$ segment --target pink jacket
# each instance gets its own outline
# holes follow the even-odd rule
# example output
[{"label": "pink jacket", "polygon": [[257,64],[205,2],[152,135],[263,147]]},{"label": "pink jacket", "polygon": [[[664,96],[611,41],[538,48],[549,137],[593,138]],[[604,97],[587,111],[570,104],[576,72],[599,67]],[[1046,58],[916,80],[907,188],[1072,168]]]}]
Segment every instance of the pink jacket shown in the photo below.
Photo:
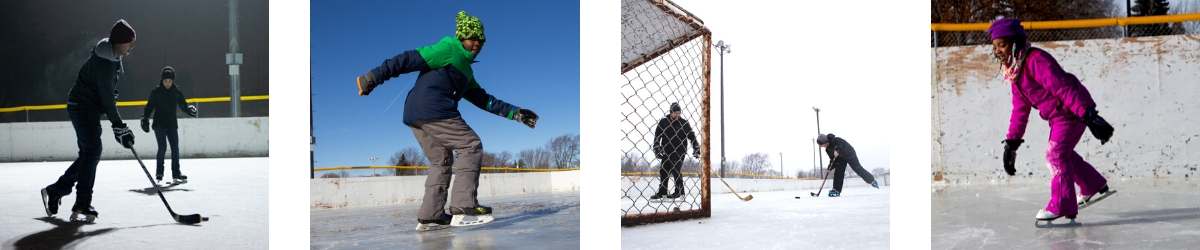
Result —
[{"label": "pink jacket", "polygon": [[1089,92],[1073,74],[1065,72],[1050,54],[1038,48],[1030,48],[1021,72],[1012,83],[1012,109],[1007,139],[1021,139],[1025,132],[1031,107],[1038,109],[1042,119],[1047,120],[1061,116],[1076,117],[1082,117],[1087,110],[1096,106]]}]

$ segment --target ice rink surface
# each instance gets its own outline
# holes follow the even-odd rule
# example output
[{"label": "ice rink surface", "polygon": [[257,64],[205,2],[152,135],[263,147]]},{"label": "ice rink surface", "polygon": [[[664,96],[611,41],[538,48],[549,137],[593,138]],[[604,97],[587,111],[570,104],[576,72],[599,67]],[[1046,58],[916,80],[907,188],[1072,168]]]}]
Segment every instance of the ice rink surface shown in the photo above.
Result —
[{"label": "ice rink surface", "polygon": [[410,204],[378,207],[311,210],[311,249],[575,249],[579,248],[579,193],[572,192],[519,195],[480,200],[483,205],[493,207],[495,221],[483,225],[467,227],[453,227],[448,229],[418,233],[414,229],[417,223],[416,214],[420,204]]},{"label": "ice rink surface", "polygon": [[[713,210],[711,218],[642,225],[622,228],[622,249],[861,249],[887,249],[889,245],[889,188],[875,189],[859,182],[855,183],[847,181],[842,197],[830,198],[823,192],[821,197],[810,197],[809,193],[817,190],[801,190],[749,193],[755,197],[746,203],[727,193],[714,193],[712,197]],[[723,185],[712,187],[724,189]]]},{"label": "ice rink surface", "polygon": [[1066,220],[1059,219],[1064,225],[1045,228],[1035,228],[1033,216],[1044,207],[1049,198],[1048,183],[1037,182],[936,186],[932,198],[932,218],[931,227],[932,245],[934,249],[1196,249],[1200,244],[1200,183],[1177,180],[1158,180],[1118,181],[1110,180],[1109,186],[1119,191],[1105,200],[1080,211],[1075,224],[1065,224]]},{"label": "ice rink surface", "polygon": [[[101,161],[98,167],[92,205],[100,214],[95,224],[86,224],[67,222],[76,193],[64,197],[58,214],[48,219],[41,204],[40,189],[56,180],[72,162],[0,163],[0,200],[5,201],[0,213],[0,249],[265,249],[268,245],[267,158],[218,158],[213,159],[181,159],[182,172],[190,178],[189,183],[163,189],[166,198],[176,212],[182,214],[200,214],[211,219],[196,225],[177,224],[170,216],[141,169],[134,160]],[[153,175],[154,161],[152,156],[145,163]],[[170,176],[169,159],[165,175]]]}]

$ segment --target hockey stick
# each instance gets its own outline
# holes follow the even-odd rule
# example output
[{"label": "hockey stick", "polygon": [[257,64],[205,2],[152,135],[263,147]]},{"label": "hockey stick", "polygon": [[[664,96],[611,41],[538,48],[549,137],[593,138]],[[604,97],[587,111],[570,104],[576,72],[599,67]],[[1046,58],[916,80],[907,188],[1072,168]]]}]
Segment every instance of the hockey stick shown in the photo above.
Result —
[{"label": "hockey stick", "polygon": [[[819,188],[818,192],[814,193],[810,192],[810,196],[814,197],[818,197],[823,190],[823,187],[826,182],[828,176],[831,171],[832,173],[832,169],[828,169],[830,170],[824,175],[822,183],[820,187]],[[840,156],[836,154],[834,159],[831,159],[831,165],[833,164],[835,160]]]},{"label": "hockey stick", "polygon": [[143,170],[146,176],[155,188],[158,195],[175,221],[185,224],[196,224],[204,221],[208,221],[208,217],[203,217],[198,214],[182,215],[176,214],[170,206],[162,193],[160,186],[156,183],[154,181],[150,174],[135,150],[131,147],[130,149],[139,164]]},{"label": "hockey stick", "polygon": [[753,195],[749,194],[745,197],[743,197],[739,194],[722,178],[719,178],[725,185],[735,196],[744,201],[749,201],[753,199]]},{"label": "hockey stick", "polygon": [[810,196],[814,197],[818,197],[823,190],[823,187],[825,183],[830,172],[832,172],[832,170],[830,171],[826,171],[828,172],[824,175],[822,183],[819,189],[818,188],[818,192],[814,193],[810,192]]}]

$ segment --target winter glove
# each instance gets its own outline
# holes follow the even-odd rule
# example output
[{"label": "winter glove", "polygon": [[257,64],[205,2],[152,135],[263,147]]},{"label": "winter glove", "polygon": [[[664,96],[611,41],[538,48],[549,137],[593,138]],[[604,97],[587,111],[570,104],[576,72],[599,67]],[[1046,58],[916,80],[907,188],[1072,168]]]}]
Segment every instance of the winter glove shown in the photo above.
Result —
[{"label": "winter glove", "polygon": [[188,105],[185,110],[185,113],[190,116],[194,117],[198,117],[198,109],[193,105]]},{"label": "winter glove", "polygon": [[1106,120],[1099,116],[1097,111],[1093,109],[1089,109],[1084,115],[1083,118],[1088,128],[1095,137],[1100,140],[1102,145],[1106,143],[1113,135],[1114,129]]},{"label": "winter glove", "polygon": [[131,148],[134,144],[134,136],[132,130],[129,129],[125,123],[111,125],[113,132],[116,139],[123,147],[127,148]]},{"label": "winter glove", "polygon": [[1003,165],[1006,173],[1011,176],[1015,175],[1015,165],[1016,151],[1019,147],[1024,141],[1023,139],[1009,139],[1002,141],[1005,144],[1004,148],[1003,161]]},{"label": "winter glove", "polygon": [[373,76],[373,72],[368,72],[365,74],[361,75],[356,78],[356,83],[358,91],[358,96],[364,96],[369,95],[372,90],[380,84],[377,78]]},{"label": "winter glove", "polygon": [[512,119],[522,123],[531,128],[535,127],[538,119],[538,115],[532,111],[527,109],[520,109],[513,115]]},{"label": "winter glove", "polygon": [[653,151],[655,155],[656,159],[665,159],[665,156],[662,151],[663,151],[661,146],[657,145],[656,145],[654,146],[653,147]]},{"label": "winter glove", "polygon": [[701,155],[699,149],[694,149],[693,152],[693,157],[699,159],[701,158]]},{"label": "winter glove", "polygon": [[142,118],[140,124],[141,128],[144,132],[149,133],[150,131],[150,122],[148,118]]}]

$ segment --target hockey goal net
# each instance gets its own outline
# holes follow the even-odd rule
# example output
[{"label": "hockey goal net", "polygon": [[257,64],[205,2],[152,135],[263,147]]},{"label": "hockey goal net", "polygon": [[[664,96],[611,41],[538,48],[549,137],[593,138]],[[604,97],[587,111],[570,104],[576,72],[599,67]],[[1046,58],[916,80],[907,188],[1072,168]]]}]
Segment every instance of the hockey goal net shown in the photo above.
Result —
[{"label": "hockey goal net", "polygon": [[[621,118],[620,128],[622,136],[619,146],[622,154],[622,225],[626,226],[686,219],[709,217],[711,213],[710,201],[709,112],[711,45],[711,35],[701,20],[672,2],[665,0],[622,0],[622,80],[619,91],[622,97],[620,110]],[[679,138],[683,133],[660,133],[660,121],[668,117],[673,103],[679,104],[681,114],[679,118],[689,123],[699,148],[699,157],[695,157],[695,151],[690,138]],[[682,156],[666,156],[660,151],[656,152],[656,138],[661,151],[665,142],[672,142],[676,148],[679,142],[684,143]],[[651,199],[657,194],[672,194],[680,193],[679,198]],[[679,176],[682,181],[682,192],[677,188],[675,176]]]}]

